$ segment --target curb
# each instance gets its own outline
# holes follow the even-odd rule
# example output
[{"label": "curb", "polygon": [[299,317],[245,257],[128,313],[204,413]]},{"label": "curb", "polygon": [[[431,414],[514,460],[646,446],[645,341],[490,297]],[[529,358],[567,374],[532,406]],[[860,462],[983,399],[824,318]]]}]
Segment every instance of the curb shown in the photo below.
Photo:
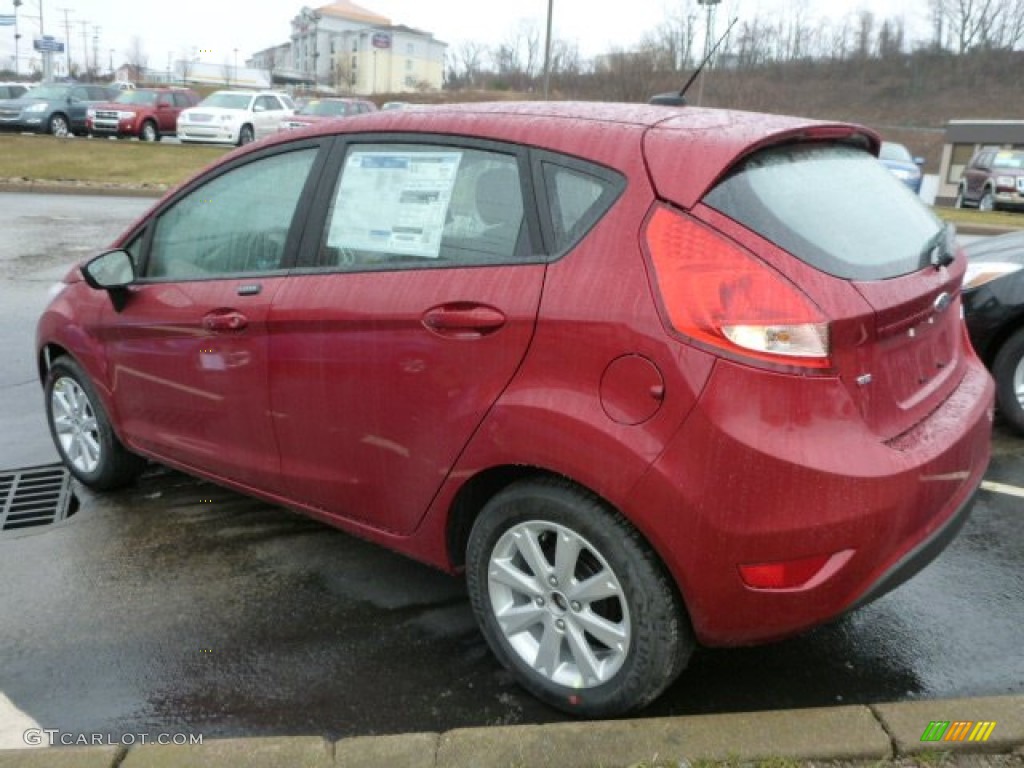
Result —
[{"label": "curb", "polygon": [[[888,761],[931,752],[944,755],[1012,754],[1024,758],[1024,695],[1002,696],[680,717],[454,729],[445,732],[350,738],[332,741],[317,737],[270,737],[211,740],[200,745],[63,747],[0,752],[0,768],[235,768],[326,768],[330,766],[437,768],[509,768],[543,766],[562,768],[635,768],[719,761],[726,764],[791,761]],[[969,741],[970,727],[961,728],[963,741],[922,742],[922,736],[933,721],[995,724],[987,741]]]},{"label": "curb", "polygon": [[55,182],[35,181],[27,180],[22,182],[0,182],[0,192],[32,194],[74,195],[93,196],[136,197],[147,197],[157,199],[163,196],[171,187],[162,188],[154,187],[106,185],[89,183]]}]

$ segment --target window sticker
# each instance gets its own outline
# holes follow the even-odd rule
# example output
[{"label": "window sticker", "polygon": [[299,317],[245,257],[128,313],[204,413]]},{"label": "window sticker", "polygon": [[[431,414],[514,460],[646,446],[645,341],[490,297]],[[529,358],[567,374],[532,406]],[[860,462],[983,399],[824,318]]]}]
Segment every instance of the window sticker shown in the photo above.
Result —
[{"label": "window sticker", "polygon": [[327,243],[328,247],[377,252],[397,253],[426,258],[439,258],[443,230],[462,153],[449,151],[427,152],[393,151],[353,151],[347,158],[337,193]]}]

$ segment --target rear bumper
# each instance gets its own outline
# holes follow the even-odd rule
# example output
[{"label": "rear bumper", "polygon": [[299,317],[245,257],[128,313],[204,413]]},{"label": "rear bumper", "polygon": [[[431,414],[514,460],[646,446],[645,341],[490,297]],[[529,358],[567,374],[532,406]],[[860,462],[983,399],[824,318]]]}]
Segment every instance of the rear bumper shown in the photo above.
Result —
[{"label": "rear bumper", "polygon": [[[677,580],[698,639],[706,645],[725,646],[757,643],[790,636],[830,620],[885,593],[921,569],[948,544],[965,521],[989,460],[994,386],[980,362],[971,355],[957,389],[926,419],[897,439],[884,442],[866,428],[834,379],[771,381],[772,375],[721,362],[686,424],[633,492],[626,511],[651,541]],[[780,589],[753,588],[743,581],[739,567],[790,561],[828,556],[827,564],[804,584]]]},{"label": "rear bumper", "polygon": [[892,567],[847,610],[854,611],[882,597],[913,577],[939,556],[956,537],[968,519],[977,497],[978,488],[976,486],[968,497],[945,523],[929,537],[917,545]]}]

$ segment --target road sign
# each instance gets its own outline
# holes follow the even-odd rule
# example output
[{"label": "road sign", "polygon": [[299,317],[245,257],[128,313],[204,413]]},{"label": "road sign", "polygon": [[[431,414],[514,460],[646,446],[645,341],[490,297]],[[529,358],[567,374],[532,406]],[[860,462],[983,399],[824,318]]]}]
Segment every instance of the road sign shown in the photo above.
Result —
[{"label": "road sign", "polygon": [[36,51],[43,52],[53,52],[60,53],[64,52],[64,42],[57,40],[52,36],[46,35],[34,39],[33,46]]},{"label": "road sign", "polygon": [[390,49],[392,42],[391,34],[380,32],[372,34],[371,43],[374,48],[383,49]]}]

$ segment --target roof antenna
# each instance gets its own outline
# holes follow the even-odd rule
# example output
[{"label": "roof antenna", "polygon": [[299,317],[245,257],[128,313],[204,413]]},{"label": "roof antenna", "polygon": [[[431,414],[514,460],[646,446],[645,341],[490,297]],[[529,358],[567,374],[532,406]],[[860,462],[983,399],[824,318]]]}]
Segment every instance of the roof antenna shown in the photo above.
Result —
[{"label": "roof antenna", "polygon": [[683,86],[678,92],[673,91],[655,95],[650,100],[648,104],[670,106],[685,106],[687,102],[684,95],[711,59],[738,20],[738,15],[732,21],[726,30]]}]

